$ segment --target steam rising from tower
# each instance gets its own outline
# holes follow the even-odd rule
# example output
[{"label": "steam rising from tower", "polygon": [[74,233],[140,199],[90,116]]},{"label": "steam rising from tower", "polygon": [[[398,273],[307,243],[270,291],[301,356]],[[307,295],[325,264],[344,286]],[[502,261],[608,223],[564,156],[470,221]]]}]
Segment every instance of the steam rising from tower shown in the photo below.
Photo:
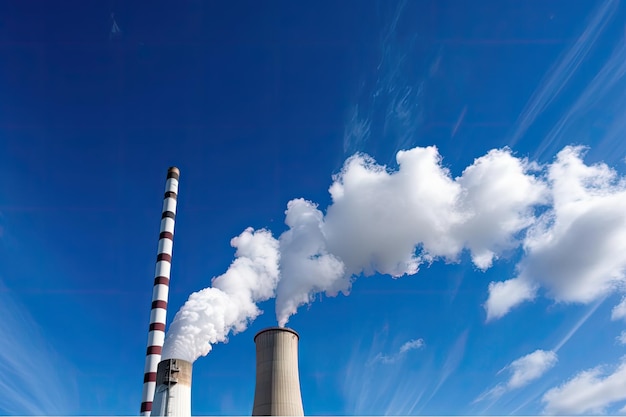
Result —
[{"label": "steam rising from tower", "polygon": [[485,305],[488,320],[500,318],[516,306],[537,296],[539,288],[546,288],[548,296],[558,301],[588,303],[622,288],[626,282],[626,251],[620,243],[626,241],[626,178],[603,163],[588,165],[583,162],[585,148],[568,146],[559,152],[553,162],[543,165],[515,156],[509,148],[495,149],[476,159],[455,178],[442,163],[442,158],[435,146],[419,147],[396,153],[397,169],[390,169],[366,155],[358,154],[348,159],[329,187],[332,203],[323,212],[315,203],[301,199],[291,200],[287,206],[285,222],[289,229],[280,236],[281,275],[276,291],[276,313],[279,326],[284,326],[300,306],[313,302],[317,293],[334,296],[341,292],[347,296],[356,277],[378,274],[396,277],[416,274],[422,265],[438,260],[457,262],[463,252],[468,253],[477,269],[488,270],[499,257],[507,257],[523,247],[522,256],[516,267],[517,275],[509,280],[489,283],[489,297]]},{"label": "steam rising from tower", "polygon": [[396,153],[398,169],[392,170],[366,155],[358,154],[346,160],[343,168],[334,178],[329,190],[333,202],[323,211],[313,202],[295,198],[288,203],[285,222],[289,229],[280,236],[281,275],[276,292],[276,313],[279,326],[284,326],[299,307],[313,301],[319,292],[332,296],[349,293],[355,277],[377,273],[397,277],[416,274],[422,264],[428,264],[438,259],[455,262],[463,251],[468,250],[475,266],[482,270],[488,269],[501,254],[518,246],[520,233],[534,223],[534,209],[548,201],[548,188],[536,173],[538,166],[524,159],[516,158],[509,149],[493,150],[476,160],[455,178],[442,163],[442,158],[436,147],[418,147]]},{"label": "steam rising from tower", "polygon": [[231,240],[231,245],[236,248],[236,258],[225,273],[212,279],[212,286],[191,294],[188,300],[177,313],[169,328],[163,349],[163,359],[176,358],[192,362],[210,352],[213,344],[226,341],[229,332],[238,333],[244,331],[247,327],[262,311],[258,308],[257,303],[274,297],[274,293],[279,277],[279,256],[278,241],[274,239],[269,231],[249,228]]},{"label": "steam rising from tower", "polygon": [[258,332],[254,339],[256,346],[256,382],[254,402],[252,416],[303,416],[304,414],[300,389],[298,366],[298,344],[299,336],[295,331],[287,328],[269,328]]},{"label": "steam rising from tower", "polygon": [[[473,162],[457,177],[452,176],[435,147],[417,148],[397,153],[398,169],[391,170],[363,154],[349,158],[329,189],[332,202],[323,213],[315,203],[298,198],[288,202],[285,221],[288,228],[277,241],[269,230],[248,228],[230,241],[237,253],[227,272],[212,279],[211,286],[192,294],[171,323],[168,333],[164,338],[179,171],[171,167],[168,173],[156,267],[141,411],[142,415],[190,414],[191,363],[211,350],[213,344],[226,341],[229,334],[242,332],[261,312],[257,303],[276,297],[277,328],[266,329],[256,334],[257,369],[253,415],[303,415],[298,372],[298,334],[283,327],[300,306],[312,302],[318,292],[331,296],[349,292],[354,279],[360,275],[385,274],[397,277],[416,274],[421,266],[439,259],[454,263],[465,250],[476,267],[485,271],[502,255],[523,246],[524,253],[517,266],[518,276],[507,281],[490,283],[486,307],[488,320],[501,317],[521,302],[535,298],[540,285],[550,290],[556,300],[587,303],[621,287],[626,281],[626,259],[624,247],[609,242],[624,242],[626,179],[604,164],[585,165],[581,147],[566,147],[546,167],[513,155],[510,149],[493,150]],[[153,400],[159,404],[153,411]],[[571,238],[585,235],[583,240]]]},{"label": "steam rising from tower", "polygon": [[162,212],[153,291],[148,340],[144,372],[144,381],[141,408],[141,416],[150,416],[157,380],[157,369],[161,356],[162,349],[165,337],[166,319],[173,244],[174,231],[177,202],[178,185],[180,173],[179,169],[171,166],[168,171]]}]

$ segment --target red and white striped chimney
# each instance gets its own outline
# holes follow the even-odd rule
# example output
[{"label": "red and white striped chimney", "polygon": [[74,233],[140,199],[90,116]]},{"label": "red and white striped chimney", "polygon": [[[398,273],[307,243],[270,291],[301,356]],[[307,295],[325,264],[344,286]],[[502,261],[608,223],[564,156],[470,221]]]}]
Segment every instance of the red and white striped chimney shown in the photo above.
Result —
[{"label": "red and white striped chimney", "polygon": [[169,287],[173,242],[178,189],[180,170],[171,166],[168,170],[162,213],[154,282],[147,349],[145,362],[143,391],[140,416],[150,416],[156,387],[157,370],[165,337],[166,315]]}]

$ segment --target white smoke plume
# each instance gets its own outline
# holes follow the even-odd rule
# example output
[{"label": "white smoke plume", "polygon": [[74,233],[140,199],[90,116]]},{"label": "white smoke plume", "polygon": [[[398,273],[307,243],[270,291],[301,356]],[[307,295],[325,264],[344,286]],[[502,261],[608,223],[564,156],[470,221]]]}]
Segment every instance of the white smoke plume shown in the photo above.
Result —
[{"label": "white smoke plume", "polygon": [[176,315],[169,328],[163,348],[162,359],[178,358],[192,362],[210,352],[213,344],[226,341],[229,332],[238,333],[244,331],[250,322],[262,313],[256,304],[273,297],[279,277],[279,258],[278,241],[266,230],[255,231],[249,228],[231,240],[231,244],[236,250],[236,258],[224,274],[212,279],[212,286],[192,294]]},{"label": "white smoke plume", "polygon": [[557,301],[589,303],[625,286],[626,282],[626,181],[604,164],[586,165],[583,161],[583,148],[565,147],[553,163],[543,166],[515,156],[508,148],[493,150],[477,159],[455,179],[443,165],[436,146],[415,148],[397,153],[398,170],[391,170],[360,153],[348,159],[329,187],[332,202],[324,213],[312,202],[297,198],[288,202],[285,222],[289,229],[276,241],[269,231],[248,229],[230,243],[237,248],[236,259],[225,274],[214,279],[212,287],[193,294],[174,318],[165,341],[163,357],[193,360],[208,353],[214,343],[225,341],[230,332],[242,332],[261,312],[255,304],[276,296],[276,313],[279,326],[284,326],[299,307],[312,302],[318,293],[334,296],[341,292],[348,295],[354,279],[360,275],[387,274],[396,277],[416,274],[421,264],[440,260],[456,262],[461,252],[467,250],[476,268],[486,271],[499,257],[523,247],[515,278],[489,284],[489,296],[485,306],[488,320],[502,317],[518,304],[535,298],[539,288],[546,288],[546,294]]},{"label": "white smoke plume", "polygon": [[[528,231],[524,239],[524,256],[518,265],[518,276],[507,281],[491,284],[489,299],[486,305],[489,318],[501,317],[523,301],[532,299],[540,286],[545,288],[549,296],[559,302],[589,303],[599,299],[616,290],[622,289],[626,283],[626,180],[604,164],[586,165],[582,159],[584,149],[579,147],[567,147],[557,154],[556,160],[548,166],[546,181],[550,190],[551,203],[549,208]],[[616,308],[612,318],[621,318],[621,308]]]},{"label": "white smoke plume", "polygon": [[397,277],[418,273],[420,264],[438,259],[454,262],[463,249],[469,250],[474,264],[480,269],[488,269],[499,255],[520,245],[519,233],[534,223],[534,207],[548,202],[547,186],[533,173],[539,168],[524,159],[514,157],[509,149],[494,150],[477,159],[455,179],[443,165],[436,146],[397,152],[398,171],[391,171],[365,155],[356,155],[347,160],[341,172],[336,176],[329,190],[333,202],[324,215],[314,203],[300,199],[289,201],[286,213],[286,223],[289,228],[280,238],[281,276],[276,295],[276,309],[279,325],[284,326],[300,305],[311,303],[316,293],[324,292],[330,296],[349,292],[354,277],[360,274],[371,275],[377,272]]}]

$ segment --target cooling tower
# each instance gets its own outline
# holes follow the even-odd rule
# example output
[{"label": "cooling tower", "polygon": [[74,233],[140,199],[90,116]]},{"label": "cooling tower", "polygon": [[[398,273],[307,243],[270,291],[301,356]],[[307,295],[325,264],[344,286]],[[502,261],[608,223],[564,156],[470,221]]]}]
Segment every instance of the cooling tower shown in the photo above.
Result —
[{"label": "cooling tower", "polygon": [[174,232],[177,203],[178,185],[180,170],[175,167],[170,167],[168,171],[162,209],[160,231],[155,269],[150,319],[144,374],[142,400],[140,412],[141,416],[149,416],[151,412],[153,399],[155,393],[157,374],[157,368],[160,361],[165,335],[167,308]]},{"label": "cooling tower", "polygon": [[266,329],[259,332],[254,339],[256,346],[256,384],[252,416],[303,416],[304,414],[300,389],[298,366],[298,344],[299,336],[294,330],[276,327]]},{"label": "cooling tower", "polygon": [[152,416],[170,416],[187,417],[191,416],[191,391],[192,363],[190,362],[178,359],[168,359],[160,362],[158,365],[156,385],[156,389],[152,406]]}]

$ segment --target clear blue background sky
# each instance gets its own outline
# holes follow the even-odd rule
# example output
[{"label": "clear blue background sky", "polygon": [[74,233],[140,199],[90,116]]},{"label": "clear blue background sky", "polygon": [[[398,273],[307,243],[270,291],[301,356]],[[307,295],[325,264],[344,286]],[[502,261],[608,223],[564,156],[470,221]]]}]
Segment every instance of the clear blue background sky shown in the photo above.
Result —
[{"label": "clear blue background sky", "polygon": [[[0,414],[138,414],[160,214],[166,167],[178,165],[181,175],[168,322],[191,293],[209,285],[211,277],[223,274],[235,255],[228,241],[249,226],[270,228],[276,237],[284,230],[284,211],[290,198],[304,197],[326,207],[330,202],[327,188],[347,157],[359,150],[392,167],[397,150],[436,144],[454,176],[488,150],[510,145],[516,154],[547,163],[568,143],[590,145],[586,162],[604,161],[624,173],[626,92],[618,67],[623,63],[624,5],[618,2],[425,0],[421,1],[210,2],[40,1],[25,0],[0,2],[0,162],[4,172],[0,202],[0,310],[2,319]],[[288,324],[301,334],[300,363],[302,391],[306,414],[509,414],[534,414],[544,410],[540,395],[584,370],[603,364],[616,366],[625,348],[614,341],[624,325],[609,318],[620,297],[613,293],[568,340],[566,336],[596,305],[559,304],[541,297],[493,323],[484,323],[488,283],[514,277],[515,255],[480,273],[464,254],[459,264],[435,263],[415,276],[397,280],[378,276],[357,280],[350,297],[324,298],[294,316]],[[276,323],[273,300],[260,305],[266,314],[194,364],[193,414],[250,414],[254,395],[254,332]],[[565,339],[557,365],[533,382],[491,401],[473,401],[509,376],[496,373],[511,362],[538,349],[551,350]],[[426,346],[405,353],[392,363],[371,362],[377,354],[393,356],[406,341],[422,338]],[[557,133],[554,129],[580,99],[582,104]],[[593,80],[608,64],[613,83]],[[359,135],[357,119],[369,122],[369,135]],[[612,414],[625,405],[617,401],[605,410]],[[112,12],[121,32],[112,34]]]}]

